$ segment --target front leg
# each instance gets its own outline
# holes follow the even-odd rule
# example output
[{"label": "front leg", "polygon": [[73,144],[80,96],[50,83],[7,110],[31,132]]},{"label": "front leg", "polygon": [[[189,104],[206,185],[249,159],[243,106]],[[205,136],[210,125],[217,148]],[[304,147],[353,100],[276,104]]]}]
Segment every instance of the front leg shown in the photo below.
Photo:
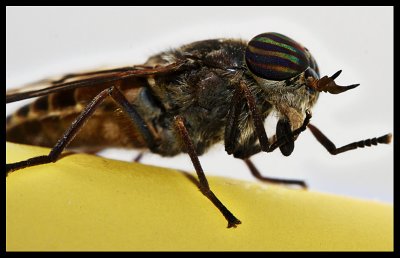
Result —
[{"label": "front leg", "polygon": [[[235,90],[234,95],[230,109],[226,129],[229,134],[225,133],[225,142],[228,154],[232,151],[233,147],[232,145],[236,143],[234,138],[238,136],[238,118],[240,114],[240,106],[241,98],[237,96],[243,93],[247,103],[253,122],[255,134],[256,134],[262,151],[267,152],[272,152],[279,146],[284,156],[289,156],[293,150],[294,146],[293,142],[299,134],[305,130],[311,118],[311,111],[306,110],[306,116],[301,127],[292,132],[286,128],[290,123],[286,120],[282,120],[278,122],[278,137],[277,141],[270,145],[263,123],[263,118],[257,107],[255,99],[249,88],[243,80]],[[227,149],[228,145],[229,149]]]},{"label": "front leg", "polygon": [[[260,146],[259,135],[256,133],[250,136],[246,143],[239,144],[240,133],[238,123],[238,118],[241,111],[241,89],[236,89],[232,101],[227,122],[225,134],[225,148],[228,154],[233,154],[235,158],[240,158],[245,162],[253,176],[262,181],[274,183],[287,184],[293,184],[298,185],[303,188],[307,188],[306,182],[299,180],[293,180],[273,178],[262,176],[260,172],[250,160],[250,157],[258,153],[263,150],[269,152],[273,151],[279,147],[284,155],[290,155],[294,147],[294,139],[302,132],[306,129],[311,117],[311,112],[307,110],[306,113],[306,117],[301,127],[293,131],[289,130],[286,130],[287,124],[281,124],[285,122],[283,121],[278,122],[277,131],[277,140],[271,144],[264,145],[264,149]],[[250,109],[256,110],[255,102],[251,100],[247,103],[253,106]],[[262,128],[265,134],[264,126]]]},{"label": "front leg", "polygon": [[383,144],[388,144],[391,142],[392,134],[387,134],[380,137],[376,137],[355,142],[348,144],[339,148],[336,147],[334,143],[329,140],[318,128],[311,124],[309,124],[308,127],[312,133],[321,144],[327,149],[330,154],[334,155],[359,148],[363,148],[366,146],[371,147],[372,145]]},{"label": "front leg", "polygon": [[258,138],[261,148],[262,151],[269,152],[270,146],[268,141],[268,137],[265,130],[263,123],[263,120],[259,110],[258,110],[255,99],[249,88],[244,81],[241,81],[239,85],[240,87],[240,91],[243,92],[247,102],[253,121],[253,124],[255,128],[255,132]]}]

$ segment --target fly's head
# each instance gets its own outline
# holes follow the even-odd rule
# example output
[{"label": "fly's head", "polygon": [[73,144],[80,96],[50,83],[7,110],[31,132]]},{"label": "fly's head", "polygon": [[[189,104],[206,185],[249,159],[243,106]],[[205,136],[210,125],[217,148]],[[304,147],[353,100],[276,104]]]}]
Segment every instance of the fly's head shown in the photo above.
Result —
[{"label": "fly's head", "polygon": [[326,76],[320,78],[318,66],[308,49],[292,39],[283,35],[278,33],[271,32],[261,34],[251,39],[247,46],[245,54],[245,59],[247,67],[252,77],[254,78],[265,93],[265,97],[267,101],[273,104],[279,115],[279,120],[277,130],[283,125],[294,130],[301,126],[305,118],[306,110],[311,110],[318,98],[319,92],[328,92],[333,94],[337,94],[353,88],[359,85],[341,86],[335,84],[334,79],[339,75],[341,70],[330,77]]}]

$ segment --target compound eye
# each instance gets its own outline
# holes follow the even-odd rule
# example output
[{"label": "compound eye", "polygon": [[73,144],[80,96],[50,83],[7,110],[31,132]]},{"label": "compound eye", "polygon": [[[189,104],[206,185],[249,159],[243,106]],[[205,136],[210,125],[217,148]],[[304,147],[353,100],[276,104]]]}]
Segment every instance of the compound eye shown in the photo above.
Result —
[{"label": "compound eye", "polygon": [[253,38],[247,45],[245,56],[246,63],[250,71],[257,76],[269,80],[279,81],[289,79],[305,71],[309,65],[309,60],[307,57],[305,48],[295,41],[281,34],[280,33],[269,33],[263,33]]}]

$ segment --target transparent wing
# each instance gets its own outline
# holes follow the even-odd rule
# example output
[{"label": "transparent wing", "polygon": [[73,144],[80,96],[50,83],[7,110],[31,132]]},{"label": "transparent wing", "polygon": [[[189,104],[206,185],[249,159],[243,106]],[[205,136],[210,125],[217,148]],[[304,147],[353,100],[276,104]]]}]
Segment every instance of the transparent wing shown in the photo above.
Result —
[{"label": "transparent wing", "polygon": [[155,66],[155,67],[141,65],[104,70],[100,70],[80,73],[67,74],[57,78],[50,78],[38,81],[24,86],[20,88],[12,89],[6,92],[6,103],[9,103],[40,96],[47,95],[51,93],[78,88],[89,87],[94,87],[108,83],[123,80],[132,77],[144,77],[152,75],[167,74],[179,70],[185,62],[183,61],[179,61],[171,64]]}]

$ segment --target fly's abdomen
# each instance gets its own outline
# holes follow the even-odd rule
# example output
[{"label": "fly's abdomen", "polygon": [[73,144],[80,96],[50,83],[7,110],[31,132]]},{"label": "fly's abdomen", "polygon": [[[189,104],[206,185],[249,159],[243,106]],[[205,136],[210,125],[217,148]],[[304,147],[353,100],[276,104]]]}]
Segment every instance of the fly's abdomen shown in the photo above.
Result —
[{"label": "fly's abdomen", "polygon": [[[12,142],[48,147],[53,147],[71,125],[75,119],[79,116],[85,107],[102,89],[81,88],[83,89],[71,90],[53,94],[39,98],[32,103],[21,108],[13,114],[6,118],[6,140]],[[72,149],[77,149],[85,151],[97,151],[109,147],[115,147],[138,148],[146,146],[144,141],[131,122],[111,99],[106,99],[99,107],[78,132],[68,147]],[[135,93],[129,93],[134,97]]]}]

